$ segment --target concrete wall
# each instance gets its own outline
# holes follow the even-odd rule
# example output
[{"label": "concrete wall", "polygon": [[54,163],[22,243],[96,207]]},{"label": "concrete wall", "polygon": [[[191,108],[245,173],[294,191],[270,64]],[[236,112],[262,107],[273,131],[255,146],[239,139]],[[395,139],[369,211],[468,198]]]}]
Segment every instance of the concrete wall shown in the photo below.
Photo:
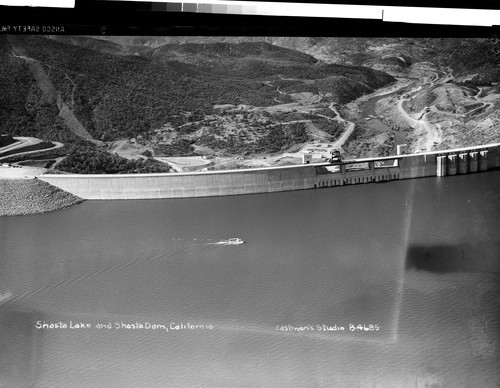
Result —
[{"label": "concrete wall", "polygon": [[[38,178],[66,191],[86,199],[133,199],[180,198],[265,193],[378,182],[434,176],[442,176],[477,172],[500,167],[500,143],[484,146],[434,152],[424,154],[402,155],[380,158],[359,159],[332,166],[326,163],[296,166],[188,173],[148,174],[109,175],[47,174]],[[361,169],[348,168],[357,162]]]},{"label": "concrete wall", "polygon": [[106,175],[86,175],[70,174],[44,175],[39,178],[66,191],[87,199],[140,199],[200,197],[274,192],[306,189],[314,186],[316,175],[316,170],[314,166],[296,166],[284,168],[251,169],[227,171],[187,173],[148,174]]}]

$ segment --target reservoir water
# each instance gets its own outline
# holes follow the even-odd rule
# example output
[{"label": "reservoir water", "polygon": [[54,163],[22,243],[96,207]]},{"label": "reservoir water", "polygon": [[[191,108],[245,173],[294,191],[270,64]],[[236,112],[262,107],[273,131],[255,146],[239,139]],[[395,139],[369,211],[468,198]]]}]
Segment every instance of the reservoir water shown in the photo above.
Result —
[{"label": "reservoir water", "polygon": [[[500,217],[500,171],[478,174],[270,194],[212,198],[134,201],[89,201],[69,209],[41,215],[0,218],[0,387],[495,387],[499,385]],[[246,244],[231,246],[214,244],[229,237],[241,237]]]}]

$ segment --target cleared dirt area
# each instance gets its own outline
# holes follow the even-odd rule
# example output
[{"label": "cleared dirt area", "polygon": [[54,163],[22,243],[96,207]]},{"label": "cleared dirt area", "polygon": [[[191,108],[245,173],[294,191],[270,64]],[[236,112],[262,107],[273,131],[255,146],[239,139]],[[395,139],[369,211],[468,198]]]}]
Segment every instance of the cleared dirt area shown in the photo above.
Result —
[{"label": "cleared dirt area", "polygon": [[126,140],[121,140],[113,142],[109,144],[108,149],[110,153],[117,153],[118,155],[128,159],[146,159],[147,156],[141,155],[149,149],[147,147],[139,144],[130,142],[127,138]]},{"label": "cleared dirt area", "polygon": [[193,171],[202,170],[211,165],[213,165],[212,161],[200,156],[196,156],[192,157],[155,157],[155,159],[163,163],[170,165],[174,170],[178,172],[187,171]]},{"label": "cleared dirt area", "polygon": [[44,173],[48,170],[44,168],[35,167],[15,166],[8,166],[0,165],[0,179],[31,179]]},{"label": "cleared dirt area", "polygon": [[308,92],[304,92],[300,93],[291,93],[290,96],[292,99],[302,105],[306,105],[318,103],[321,101],[321,96]]},{"label": "cleared dirt area", "polygon": [[411,85],[406,88],[401,88],[402,92],[397,95],[392,95],[378,102],[375,110],[380,117],[395,129],[411,129],[408,138],[411,152],[422,152],[459,146],[462,142],[458,140],[460,129],[471,125],[477,117],[480,122],[485,121],[485,116],[498,100],[497,96],[490,96],[489,91],[455,82],[452,69],[445,67],[437,67],[429,62],[413,64],[409,76],[419,76],[418,81],[414,79]]}]

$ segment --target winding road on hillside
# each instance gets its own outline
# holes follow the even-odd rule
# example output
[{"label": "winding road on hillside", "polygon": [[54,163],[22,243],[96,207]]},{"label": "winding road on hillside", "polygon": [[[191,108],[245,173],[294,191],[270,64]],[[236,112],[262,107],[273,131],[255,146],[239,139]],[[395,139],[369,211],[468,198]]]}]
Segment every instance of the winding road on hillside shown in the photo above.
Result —
[{"label": "winding road on hillside", "polygon": [[[475,95],[469,97],[476,101],[480,105],[462,113],[458,113],[440,109],[435,105],[426,107],[417,114],[418,119],[413,117],[404,109],[404,103],[411,100],[414,95],[423,91],[429,92],[437,86],[441,86],[454,80],[453,71],[450,67],[442,67],[439,69],[435,69],[427,65],[419,67],[422,70],[429,71],[438,76],[430,82],[422,84],[402,95],[398,101],[397,108],[407,122],[415,129],[418,139],[412,146],[414,152],[427,151],[432,151],[435,147],[443,142],[443,133],[439,124],[432,124],[426,117],[433,112],[447,116],[451,116],[460,119],[466,119],[478,113],[482,112],[491,108],[494,104],[488,101],[482,101],[481,95],[483,88],[479,87],[478,91]],[[477,104],[470,104],[467,106],[472,106]]]},{"label": "winding road on hillside", "polygon": [[352,122],[348,121],[343,118],[335,107],[333,103],[332,102],[329,106],[329,110],[330,108],[336,115],[336,119],[343,124],[345,129],[341,136],[335,142],[332,147],[334,149],[340,149],[345,143],[355,130],[355,124]]},{"label": "winding road on hillside", "polygon": [[415,152],[425,151],[426,152],[432,151],[435,146],[443,142],[443,134],[439,126],[430,123],[426,117],[430,111],[425,108],[424,113],[420,114],[418,119],[413,118],[404,108],[404,103],[411,100],[413,96],[417,93],[436,87],[436,85],[443,85],[451,80],[453,80],[452,69],[448,67],[443,67],[440,69],[436,69],[431,67],[426,64],[421,64],[418,68],[432,73],[436,75],[436,78],[427,83],[424,83],[403,94],[399,99],[397,103],[397,108],[407,122],[409,122],[418,136],[418,139],[412,146]]},{"label": "winding road on hillside", "polygon": [[[16,142],[8,146],[0,148],[0,162],[7,160],[15,156],[26,156],[32,154],[49,153],[57,149],[64,147],[63,143],[52,141],[53,146],[48,148],[42,148],[33,150],[25,151],[22,150],[36,145],[44,142],[40,139],[31,137],[15,137]],[[3,155],[9,151],[9,155],[3,157]],[[10,153],[15,150],[19,152]]]},{"label": "winding road on hillside", "polygon": [[[330,103],[328,107],[335,115],[335,117],[331,117],[324,114],[318,113],[313,110],[305,110],[300,108],[300,104],[293,109],[299,113],[317,116],[332,122],[340,123],[344,128],[343,132],[337,140],[333,142],[325,142],[324,139],[331,136],[326,132],[318,129],[314,130],[308,130],[308,135],[317,140],[314,142],[309,142],[302,146],[299,152],[299,154],[306,152],[318,153],[324,155],[334,149],[340,149],[354,132],[355,128],[355,124],[342,118],[334,103]],[[311,120],[296,120],[287,122],[274,124],[270,126],[303,122],[311,122]],[[276,75],[282,80],[291,81],[296,81],[299,79],[293,78],[284,78],[281,74]],[[272,81],[263,81],[267,86],[274,87]],[[275,91],[281,95],[287,95],[277,87]],[[274,101],[281,103],[275,96]]]},{"label": "winding road on hillside", "polygon": [[464,112],[464,117],[467,116],[471,116],[480,111],[490,109],[494,104],[490,102],[484,102],[481,97],[479,97],[482,93],[483,92],[483,88],[482,87],[478,87],[479,90],[478,90],[477,94],[472,97],[477,101],[482,104],[482,105],[469,111],[465,113]]},{"label": "winding road on hillside", "polygon": [[415,152],[421,151],[425,151],[427,152],[431,151],[434,145],[438,144],[442,142],[442,134],[440,130],[435,126],[430,123],[426,118],[427,112],[419,119],[415,119],[409,115],[403,107],[403,103],[410,100],[410,98],[405,99],[399,99],[397,106],[399,110],[406,120],[406,121],[410,123],[415,130],[417,135],[419,135],[418,140],[414,143],[413,147],[415,150]]}]

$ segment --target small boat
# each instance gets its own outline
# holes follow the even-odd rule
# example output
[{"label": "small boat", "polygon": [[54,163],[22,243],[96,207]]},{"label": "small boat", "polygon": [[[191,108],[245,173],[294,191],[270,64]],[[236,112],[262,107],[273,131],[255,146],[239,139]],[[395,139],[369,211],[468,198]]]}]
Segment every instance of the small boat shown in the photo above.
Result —
[{"label": "small boat", "polygon": [[220,244],[231,245],[237,245],[245,243],[243,242],[245,241],[239,238],[231,238],[227,240],[223,240],[219,242]]}]

